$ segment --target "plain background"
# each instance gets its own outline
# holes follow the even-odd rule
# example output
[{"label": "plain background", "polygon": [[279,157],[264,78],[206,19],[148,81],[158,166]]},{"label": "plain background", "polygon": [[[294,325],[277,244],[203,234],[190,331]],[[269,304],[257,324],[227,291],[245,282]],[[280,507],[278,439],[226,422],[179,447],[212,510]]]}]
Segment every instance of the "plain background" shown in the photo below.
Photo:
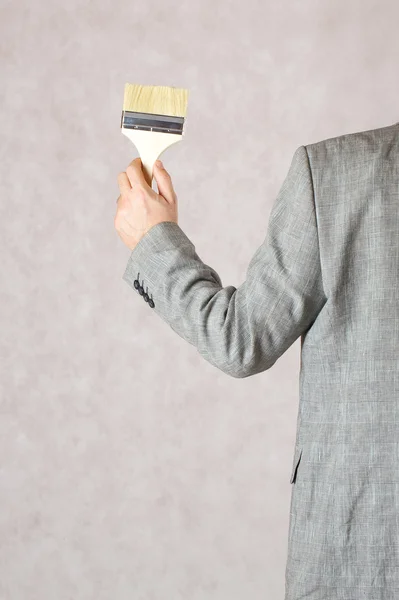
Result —
[{"label": "plain background", "polygon": [[299,339],[270,371],[245,379],[232,379],[208,363],[150,309],[122,278],[130,252],[114,230],[118,175],[138,153],[119,129],[125,82],[182,87],[190,89],[185,138],[162,155],[179,199],[179,224],[193,242],[200,257],[220,274],[224,286],[242,284],[249,261],[266,234],[270,211],[297,147],[347,133],[386,126],[398,121],[398,3],[364,1],[183,1],[21,2],[1,1],[1,191],[0,532],[0,600],[258,600],[283,598],[290,496],[290,479],[298,405]]}]

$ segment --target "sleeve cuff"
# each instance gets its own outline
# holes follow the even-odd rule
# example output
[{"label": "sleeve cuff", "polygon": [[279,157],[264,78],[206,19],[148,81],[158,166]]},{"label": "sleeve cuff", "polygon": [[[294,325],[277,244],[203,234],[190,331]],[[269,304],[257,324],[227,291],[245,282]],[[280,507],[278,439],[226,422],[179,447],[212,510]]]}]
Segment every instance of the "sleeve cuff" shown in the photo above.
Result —
[{"label": "sleeve cuff", "polygon": [[133,289],[138,272],[145,273],[145,280],[153,290],[157,287],[155,282],[160,283],[159,278],[162,270],[159,261],[156,260],[156,256],[165,252],[189,247],[195,249],[194,245],[188,237],[176,222],[168,221],[164,221],[152,226],[132,250],[122,277]]},{"label": "sleeve cuff", "polygon": [[131,262],[140,261],[146,254],[160,252],[184,245],[194,245],[177,223],[172,221],[164,221],[152,226],[140,240],[131,252],[129,260]]}]

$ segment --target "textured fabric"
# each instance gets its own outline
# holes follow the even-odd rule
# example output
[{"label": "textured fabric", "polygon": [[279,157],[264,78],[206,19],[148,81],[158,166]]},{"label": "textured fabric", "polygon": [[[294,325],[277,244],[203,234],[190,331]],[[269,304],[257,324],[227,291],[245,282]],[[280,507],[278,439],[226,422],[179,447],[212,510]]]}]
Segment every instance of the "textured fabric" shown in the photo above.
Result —
[{"label": "textured fabric", "polygon": [[297,148],[287,174],[272,209],[265,239],[251,259],[243,285],[223,287],[220,276],[198,256],[193,243],[176,223],[164,222],[151,228],[131,253],[123,277],[132,288],[137,278],[154,301],[153,310],[210,363],[230,376],[244,378],[267,370],[301,335],[301,364],[299,382],[299,407],[291,476],[291,498],[284,600],[397,600],[399,592],[399,299],[399,123],[382,128],[343,135]]}]

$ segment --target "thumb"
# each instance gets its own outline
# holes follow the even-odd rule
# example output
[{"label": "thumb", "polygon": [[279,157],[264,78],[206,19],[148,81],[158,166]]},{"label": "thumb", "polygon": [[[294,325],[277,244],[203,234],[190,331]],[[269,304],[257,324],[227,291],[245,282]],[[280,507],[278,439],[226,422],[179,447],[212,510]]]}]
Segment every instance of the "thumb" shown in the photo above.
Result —
[{"label": "thumb", "polygon": [[171,202],[175,200],[175,193],[171,179],[170,175],[164,167],[161,161],[156,161],[154,164],[153,174],[156,181],[158,187],[158,191],[167,201]]}]

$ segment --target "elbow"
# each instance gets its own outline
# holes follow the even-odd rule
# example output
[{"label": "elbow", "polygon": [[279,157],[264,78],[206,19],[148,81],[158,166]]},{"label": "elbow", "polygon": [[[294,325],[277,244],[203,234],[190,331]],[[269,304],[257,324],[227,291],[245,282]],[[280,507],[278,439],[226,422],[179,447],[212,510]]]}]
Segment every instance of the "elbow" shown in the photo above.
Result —
[{"label": "elbow", "polygon": [[243,378],[247,377],[251,374],[242,370],[234,369],[224,369],[224,373],[231,377],[240,379]]},{"label": "elbow", "polygon": [[243,379],[257,374],[268,370],[274,365],[277,359],[273,360],[263,361],[258,361],[254,364],[245,365],[237,363],[235,363],[228,365],[222,365],[224,366],[219,368],[226,374],[234,378]]},{"label": "elbow", "polygon": [[205,360],[221,371],[225,374],[236,379],[242,379],[270,369],[275,363],[278,357],[274,355],[265,356],[265,355],[255,355],[253,354],[245,360],[243,355],[228,356],[228,352],[220,352],[220,347],[217,352],[204,351],[203,349],[197,348],[199,352]]},{"label": "elbow", "polygon": [[245,368],[240,367],[236,364],[231,364],[223,362],[216,361],[212,361],[207,357],[207,361],[215,367],[226,375],[230,377],[237,378],[245,378],[251,374]]},{"label": "elbow", "polygon": [[226,365],[220,366],[220,369],[227,375],[236,379],[240,379],[248,377],[255,373],[251,370],[241,365],[234,364],[232,365]]}]

